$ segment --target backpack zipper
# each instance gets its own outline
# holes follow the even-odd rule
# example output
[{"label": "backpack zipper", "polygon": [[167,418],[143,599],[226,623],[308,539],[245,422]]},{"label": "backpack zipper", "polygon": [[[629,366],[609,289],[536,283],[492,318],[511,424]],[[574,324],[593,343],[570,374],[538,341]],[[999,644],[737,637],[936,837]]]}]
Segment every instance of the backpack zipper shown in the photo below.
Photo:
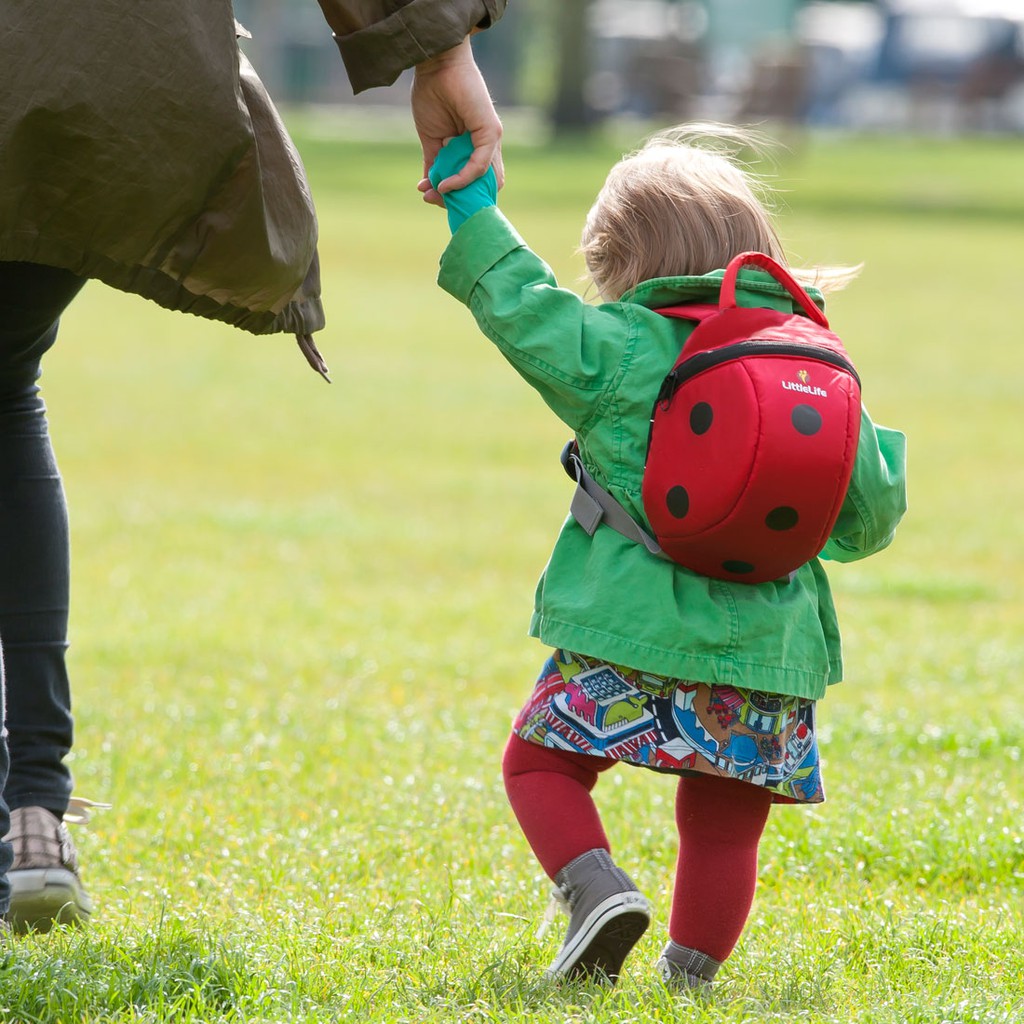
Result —
[{"label": "backpack zipper", "polygon": [[664,379],[655,404],[669,403],[678,389],[685,381],[710,368],[725,362],[753,355],[776,355],[804,357],[825,362],[849,372],[860,387],[860,378],[851,362],[843,356],[828,348],[810,343],[780,342],[754,339],[735,343],[722,348],[700,353],[685,360],[674,368]]}]

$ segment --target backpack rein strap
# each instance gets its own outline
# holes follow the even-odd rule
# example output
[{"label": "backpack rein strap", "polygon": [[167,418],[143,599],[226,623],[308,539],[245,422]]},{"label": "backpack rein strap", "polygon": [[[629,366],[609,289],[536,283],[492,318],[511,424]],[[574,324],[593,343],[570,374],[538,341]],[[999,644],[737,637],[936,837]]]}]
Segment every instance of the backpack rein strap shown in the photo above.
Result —
[{"label": "backpack rein strap", "polygon": [[610,493],[598,484],[584,466],[579,453],[577,442],[573,439],[566,443],[561,454],[561,462],[568,476],[577,483],[570,506],[570,513],[589,536],[593,536],[599,525],[603,522],[630,540],[642,544],[650,554],[668,561],[672,561],[652,536],[648,534]]},{"label": "backpack rein strap", "polygon": [[[570,505],[570,513],[587,534],[592,537],[602,522],[630,540],[641,543],[653,555],[671,563],[677,564],[637,522],[609,492],[598,484],[585,468],[580,457],[576,440],[572,439],[565,444],[561,454],[561,461],[566,473],[577,483]],[[791,583],[796,575],[795,569],[779,579],[780,583]]]},{"label": "backpack rein strap", "polygon": [[[602,522],[630,540],[642,544],[650,554],[670,562],[674,561],[650,534],[646,532],[612,495],[597,483],[583,465],[577,442],[575,437],[565,444],[561,454],[561,463],[567,474],[576,484],[569,511],[591,538]],[[718,312],[718,306],[711,304],[691,304],[685,307],[672,308],[672,314],[699,322]]]}]

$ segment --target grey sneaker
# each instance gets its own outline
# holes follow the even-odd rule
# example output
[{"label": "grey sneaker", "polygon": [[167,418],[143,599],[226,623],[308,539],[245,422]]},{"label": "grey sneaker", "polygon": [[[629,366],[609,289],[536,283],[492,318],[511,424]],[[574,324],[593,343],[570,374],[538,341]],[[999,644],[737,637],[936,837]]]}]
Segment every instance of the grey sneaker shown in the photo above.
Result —
[{"label": "grey sneaker", "polygon": [[63,821],[44,808],[31,806],[14,809],[11,813],[11,829],[5,838],[13,845],[14,860],[8,876],[11,887],[11,902],[6,918],[15,932],[46,931],[54,924],[82,924],[88,921],[92,911],[92,903],[80,881],[77,855],[74,844]]},{"label": "grey sneaker", "polygon": [[570,915],[567,933],[562,949],[547,971],[548,977],[554,978],[606,980],[615,983],[627,955],[649,926],[651,914],[648,902],[625,872],[616,866],[605,849],[593,849],[577,857],[556,876],[555,898]]},{"label": "grey sneaker", "polygon": [[696,995],[709,995],[715,975],[722,964],[711,957],[696,950],[681,946],[670,940],[666,946],[656,966],[666,987],[671,991],[678,994],[686,992]]}]

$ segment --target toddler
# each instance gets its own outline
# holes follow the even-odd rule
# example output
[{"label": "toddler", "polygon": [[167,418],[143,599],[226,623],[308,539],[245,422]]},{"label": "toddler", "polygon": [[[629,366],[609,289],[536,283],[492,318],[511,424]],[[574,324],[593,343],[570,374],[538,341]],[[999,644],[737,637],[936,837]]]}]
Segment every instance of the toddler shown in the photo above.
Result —
[{"label": "toddler", "polygon": [[[664,982],[675,989],[705,989],[735,947],[748,917],[755,891],[759,841],[772,803],[817,803],[824,799],[816,734],[816,702],[842,674],[839,630],[825,569],[816,557],[784,580],[753,585],[704,577],[658,557],[612,528],[600,525],[591,537],[571,516],[564,522],[538,586],[530,632],[553,650],[512,729],[502,762],[507,795],[524,835],[569,914],[567,937],[549,972],[554,977],[614,980],[650,921],[650,904],[615,860],[591,793],[601,773],[621,762],[676,776],[675,818],[679,842],[667,943],[657,964]],[[497,208],[493,174],[444,197],[453,236],[441,260],[439,284],[470,309],[484,333],[573,432],[587,471],[643,525],[641,483],[652,404],[694,324],[655,313],[660,307],[717,302],[725,265],[737,254],[754,249],[787,263],[772,220],[735,153],[748,140],[736,130],[698,125],[659,135],[613,167],[586,220],[581,251],[603,303],[590,304],[560,286]],[[820,559],[851,562],[887,547],[905,510],[905,437],[862,414],[859,443],[850,489]],[[743,268],[736,289],[737,303],[798,313],[785,289],[761,269]],[[459,170],[472,149],[466,136],[447,143],[430,173],[435,183]],[[853,275],[846,269],[792,272],[822,288],[841,285]]]}]

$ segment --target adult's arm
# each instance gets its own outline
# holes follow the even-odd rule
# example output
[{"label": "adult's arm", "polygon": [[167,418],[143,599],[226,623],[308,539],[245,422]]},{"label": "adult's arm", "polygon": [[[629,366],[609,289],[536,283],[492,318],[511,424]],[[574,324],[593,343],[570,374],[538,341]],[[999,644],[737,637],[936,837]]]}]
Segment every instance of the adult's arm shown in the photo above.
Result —
[{"label": "adult's arm", "polygon": [[[334,33],[354,91],[392,84],[404,69],[416,67],[411,100],[413,118],[423,153],[423,172],[419,187],[426,201],[443,207],[442,193],[464,186],[494,166],[499,189],[504,177],[500,146],[502,127],[470,47],[469,35],[497,21],[505,11],[506,0],[318,0]],[[435,190],[426,175],[445,139],[469,132],[473,143],[473,155],[459,174],[444,181]]]},{"label": "adult's arm", "polygon": [[475,30],[486,28],[501,17],[506,7],[506,0],[318,0],[326,18],[332,29],[354,91],[358,93],[369,88],[393,84],[401,72],[458,46]]}]

